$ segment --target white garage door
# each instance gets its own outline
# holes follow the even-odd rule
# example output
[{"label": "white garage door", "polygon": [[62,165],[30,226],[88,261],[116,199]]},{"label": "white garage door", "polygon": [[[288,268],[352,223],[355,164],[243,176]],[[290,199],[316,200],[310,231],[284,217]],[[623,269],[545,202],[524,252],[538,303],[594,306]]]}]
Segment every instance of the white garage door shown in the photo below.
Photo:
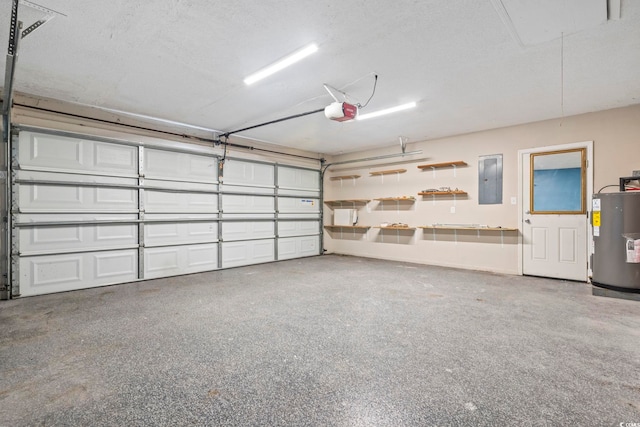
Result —
[{"label": "white garage door", "polygon": [[221,189],[222,208],[221,212],[222,268],[315,255],[320,254],[320,171],[274,164],[254,162],[240,159],[228,159],[224,165]]},{"label": "white garage door", "polygon": [[184,274],[320,254],[320,173],[316,170],[238,159],[227,159],[219,180],[219,156],[136,144],[51,131],[23,129],[13,141],[11,264],[12,296],[26,296]]},{"label": "white garage door", "polygon": [[320,254],[320,227],[321,189],[320,175],[318,171],[278,165],[276,170],[278,185],[278,234],[277,249],[278,259],[288,259]]}]

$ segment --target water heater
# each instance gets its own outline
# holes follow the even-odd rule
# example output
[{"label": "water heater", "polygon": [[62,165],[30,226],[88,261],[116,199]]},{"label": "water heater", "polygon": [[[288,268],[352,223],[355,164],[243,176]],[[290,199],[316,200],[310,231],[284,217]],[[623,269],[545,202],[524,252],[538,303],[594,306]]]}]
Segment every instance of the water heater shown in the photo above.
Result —
[{"label": "water heater", "polygon": [[594,286],[625,292],[640,293],[640,191],[621,192],[598,194],[593,195],[592,218],[594,249],[592,267],[593,272],[592,281]]}]

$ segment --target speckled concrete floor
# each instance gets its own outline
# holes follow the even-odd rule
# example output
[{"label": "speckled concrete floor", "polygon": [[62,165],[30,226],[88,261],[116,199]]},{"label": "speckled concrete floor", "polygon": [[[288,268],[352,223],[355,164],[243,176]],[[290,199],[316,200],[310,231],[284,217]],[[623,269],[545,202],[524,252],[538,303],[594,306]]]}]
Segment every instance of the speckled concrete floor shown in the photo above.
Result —
[{"label": "speckled concrete floor", "polygon": [[508,425],[617,426],[621,423],[640,423],[640,306],[638,302],[592,296],[588,284],[502,275],[336,256],[326,256],[139,283],[0,302],[0,426],[104,425],[133,426],[159,425],[290,426],[492,426]]}]

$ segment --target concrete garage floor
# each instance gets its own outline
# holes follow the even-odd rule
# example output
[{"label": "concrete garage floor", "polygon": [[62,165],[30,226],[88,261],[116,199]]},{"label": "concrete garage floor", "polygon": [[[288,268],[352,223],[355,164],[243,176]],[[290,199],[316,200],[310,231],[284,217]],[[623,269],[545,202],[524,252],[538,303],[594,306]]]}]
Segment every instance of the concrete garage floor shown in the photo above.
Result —
[{"label": "concrete garage floor", "polygon": [[587,284],[512,276],[338,256],[324,256],[180,277],[0,302],[0,425],[92,425],[356,426],[495,426],[508,425],[617,426],[621,423],[640,423],[640,302],[592,296]]}]

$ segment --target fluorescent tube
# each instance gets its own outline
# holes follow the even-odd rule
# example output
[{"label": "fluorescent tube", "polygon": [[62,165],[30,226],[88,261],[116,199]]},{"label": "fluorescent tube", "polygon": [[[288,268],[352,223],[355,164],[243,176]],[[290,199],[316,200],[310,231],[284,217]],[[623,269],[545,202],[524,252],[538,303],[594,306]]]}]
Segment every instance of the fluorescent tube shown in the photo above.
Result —
[{"label": "fluorescent tube", "polygon": [[293,64],[314,53],[318,50],[318,46],[314,43],[305,47],[270,65],[245,78],[243,82],[247,85],[250,85],[271,75]]},{"label": "fluorescent tube", "polygon": [[380,116],[408,109],[413,108],[417,105],[416,102],[412,102],[404,104],[393,107],[364,114],[359,114],[356,118],[356,120],[363,120]]}]

